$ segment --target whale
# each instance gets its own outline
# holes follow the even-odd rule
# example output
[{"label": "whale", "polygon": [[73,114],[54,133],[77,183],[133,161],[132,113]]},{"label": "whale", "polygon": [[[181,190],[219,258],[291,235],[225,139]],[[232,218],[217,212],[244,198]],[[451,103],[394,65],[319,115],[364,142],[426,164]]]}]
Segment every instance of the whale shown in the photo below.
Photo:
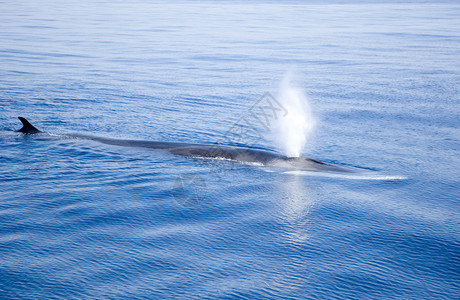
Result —
[{"label": "whale", "polygon": [[27,135],[34,134],[49,134],[56,137],[79,139],[96,141],[105,144],[117,146],[155,149],[165,151],[177,155],[205,159],[216,159],[232,161],[244,164],[249,164],[307,171],[340,172],[354,172],[349,168],[324,162],[308,157],[289,157],[278,153],[274,151],[258,149],[248,147],[224,145],[220,144],[202,144],[160,141],[131,140],[127,139],[118,139],[81,134],[54,134],[42,131],[33,126],[28,120],[22,117],[17,117],[22,123],[23,127],[16,131]]}]

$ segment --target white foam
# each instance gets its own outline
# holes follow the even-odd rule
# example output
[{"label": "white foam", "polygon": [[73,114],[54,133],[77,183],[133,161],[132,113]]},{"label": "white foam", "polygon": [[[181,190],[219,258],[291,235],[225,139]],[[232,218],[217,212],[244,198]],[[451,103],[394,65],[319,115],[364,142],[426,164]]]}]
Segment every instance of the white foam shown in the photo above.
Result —
[{"label": "white foam", "polygon": [[358,180],[379,180],[384,181],[401,180],[405,180],[409,177],[402,175],[397,175],[385,174],[377,172],[368,172],[346,173],[320,172],[316,171],[292,170],[290,171],[284,171],[281,173],[286,174],[300,176],[328,177],[333,178],[353,179]]}]

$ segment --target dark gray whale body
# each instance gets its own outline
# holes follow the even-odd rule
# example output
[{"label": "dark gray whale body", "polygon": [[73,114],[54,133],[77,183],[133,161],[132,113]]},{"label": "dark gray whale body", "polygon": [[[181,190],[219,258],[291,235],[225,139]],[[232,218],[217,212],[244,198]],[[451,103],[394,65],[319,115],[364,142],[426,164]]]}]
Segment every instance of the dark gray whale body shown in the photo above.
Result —
[{"label": "dark gray whale body", "polygon": [[[75,134],[58,135],[52,135],[67,138],[73,138],[97,141],[106,144],[119,146],[148,148],[166,151],[177,155],[201,158],[221,159],[245,163],[284,168],[301,170],[316,171],[351,172],[350,170],[337,166],[306,157],[289,157],[281,155],[275,152],[249,148],[211,144],[200,144],[135,140],[125,140],[91,136],[87,135]],[[23,124],[23,127],[17,131],[26,134],[42,133],[23,117],[18,117]]]},{"label": "dark gray whale body", "polygon": [[26,134],[30,134],[37,133],[41,132],[41,131],[34,127],[29,121],[22,117],[18,117],[18,119],[22,122],[23,126],[21,129],[17,130],[17,132],[21,132]]}]

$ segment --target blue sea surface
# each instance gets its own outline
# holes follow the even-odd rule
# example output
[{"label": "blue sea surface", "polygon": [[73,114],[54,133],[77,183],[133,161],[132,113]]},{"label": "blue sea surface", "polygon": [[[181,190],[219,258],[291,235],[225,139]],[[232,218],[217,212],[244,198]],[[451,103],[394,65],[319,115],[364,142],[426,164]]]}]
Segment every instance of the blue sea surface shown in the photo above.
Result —
[{"label": "blue sea surface", "polygon": [[[220,1],[0,1],[0,299],[460,299],[460,4],[454,1],[396,2]],[[16,116],[24,116],[41,130],[58,134],[76,133],[121,139],[245,145],[268,150],[279,150],[268,129],[255,121],[253,107],[270,94],[275,98],[286,72],[292,72],[311,103],[318,126],[301,154],[326,162],[368,170],[360,176],[312,172],[290,172],[280,169],[178,156],[162,151],[102,144],[96,141],[66,138],[45,134],[25,135],[13,131],[22,127]],[[244,129],[238,141],[232,138],[235,126]]]}]

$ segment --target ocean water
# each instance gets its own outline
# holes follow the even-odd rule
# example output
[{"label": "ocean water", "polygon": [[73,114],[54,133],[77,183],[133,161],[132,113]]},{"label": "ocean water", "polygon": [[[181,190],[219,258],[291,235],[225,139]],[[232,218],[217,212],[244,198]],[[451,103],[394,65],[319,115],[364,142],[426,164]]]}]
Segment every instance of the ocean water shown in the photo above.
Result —
[{"label": "ocean water", "polygon": [[[460,4],[453,2],[373,3],[369,2],[329,3],[301,1],[193,1],[81,1],[1,1],[0,8],[0,299],[460,299],[460,100]],[[318,160],[367,170],[355,175],[295,171],[177,156],[160,151],[120,147],[44,134],[24,135],[13,131],[21,128],[17,116],[27,117],[38,129],[54,133],[79,133],[112,138],[243,145],[276,151],[284,150],[270,125],[276,115],[265,117],[260,112],[267,102],[284,93],[279,87],[288,72],[309,103],[316,124],[300,153]]]}]

